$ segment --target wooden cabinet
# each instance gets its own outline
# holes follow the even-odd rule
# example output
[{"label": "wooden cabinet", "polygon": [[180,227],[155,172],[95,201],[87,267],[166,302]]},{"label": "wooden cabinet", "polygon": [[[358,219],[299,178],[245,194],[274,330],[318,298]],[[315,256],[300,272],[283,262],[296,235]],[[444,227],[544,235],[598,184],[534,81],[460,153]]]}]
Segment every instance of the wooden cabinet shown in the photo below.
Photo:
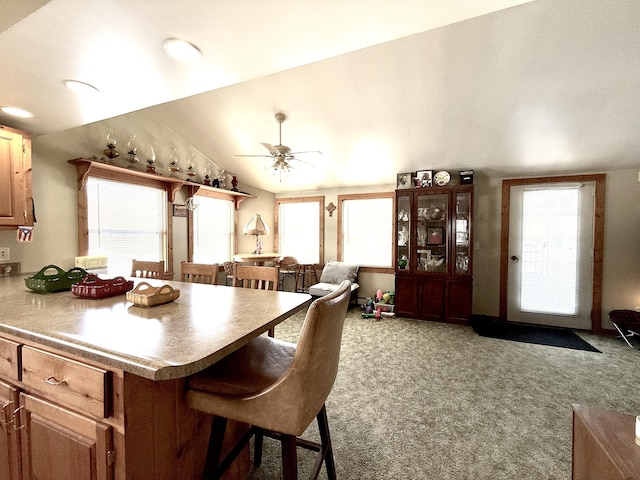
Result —
[{"label": "wooden cabinet", "polygon": [[22,456],[21,460],[24,478],[42,480],[85,480],[89,479],[108,480],[113,477],[114,448],[112,427],[90,418],[60,407],[52,403],[21,392],[19,414]]},{"label": "wooden cabinet", "polygon": [[395,243],[395,313],[400,316],[456,323],[467,323],[472,313],[472,231],[473,185],[416,188],[396,190]]},{"label": "wooden cabinet", "polygon": [[0,125],[0,227],[16,227],[22,225],[33,225],[34,220],[33,215],[31,175],[31,134]]},{"label": "wooden cabinet", "polygon": [[115,449],[113,420],[108,418],[111,414],[111,372],[30,346],[20,344],[5,338],[0,338],[0,435],[0,480],[87,480],[110,480],[114,478]]},{"label": "wooden cabinet", "polygon": [[19,435],[17,430],[14,426],[14,413],[19,404],[19,393],[18,389],[11,385],[0,381],[0,479],[7,480],[18,480],[22,477],[21,466]]}]

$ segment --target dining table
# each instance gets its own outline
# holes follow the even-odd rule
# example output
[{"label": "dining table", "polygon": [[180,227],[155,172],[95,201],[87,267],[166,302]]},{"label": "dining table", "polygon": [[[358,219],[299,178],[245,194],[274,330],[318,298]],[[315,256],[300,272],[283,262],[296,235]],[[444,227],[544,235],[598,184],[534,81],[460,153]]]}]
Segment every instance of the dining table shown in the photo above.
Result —
[{"label": "dining table", "polygon": [[251,263],[258,266],[262,266],[269,262],[278,262],[282,259],[282,255],[278,253],[274,252],[264,252],[262,253],[247,253],[237,254],[233,256],[233,260],[238,263]]},{"label": "dining table", "polygon": [[[178,299],[152,307],[136,305],[124,294],[103,298],[80,297],[69,291],[54,293],[37,293],[28,289],[22,276],[0,278],[0,352],[4,341],[10,347],[17,344],[16,355],[34,350],[41,354],[106,371],[104,394],[104,414],[96,415],[95,421],[113,430],[113,443],[118,454],[111,463],[112,473],[109,478],[187,479],[200,477],[208,439],[209,421],[186,405],[184,394],[190,376],[203,370],[311,304],[310,295],[290,292],[260,290],[149,279],[125,278],[137,284],[144,282],[153,288],[168,286],[179,292]],[[15,363],[23,368],[15,375],[4,371],[0,361],[0,382],[45,399],[51,385],[35,385],[33,393],[20,377],[30,370],[19,357]],[[93,418],[94,413],[86,413],[74,403],[83,400],[71,396],[70,407],[53,394],[53,405]],[[239,466],[236,478],[242,478],[246,466]],[[69,381],[63,388],[72,389]]]}]

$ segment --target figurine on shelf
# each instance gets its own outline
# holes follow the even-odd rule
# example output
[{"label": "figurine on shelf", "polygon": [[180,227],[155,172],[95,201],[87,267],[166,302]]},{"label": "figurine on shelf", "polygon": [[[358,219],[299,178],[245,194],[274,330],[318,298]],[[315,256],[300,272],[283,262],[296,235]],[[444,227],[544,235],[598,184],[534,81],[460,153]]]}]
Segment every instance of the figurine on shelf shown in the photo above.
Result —
[{"label": "figurine on shelf", "polygon": [[232,186],[232,191],[237,192],[238,192],[238,187],[237,189],[238,183],[238,181],[235,175],[234,175],[231,182]]},{"label": "figurine on shelf", "polygon": [[214,178],[212,182],[212,186],[216,188],[220,188],[220,182],[218,178]]},{"label": "figurine on shelf", "polygon": [[[226,187],[226,183],[225,179],[226,177],[225,172],[224,170],[220,170],[217,177],[218,183],[217,187],[223,189],[227,188]],[[214,186],[216,186],[215,183]]]}]

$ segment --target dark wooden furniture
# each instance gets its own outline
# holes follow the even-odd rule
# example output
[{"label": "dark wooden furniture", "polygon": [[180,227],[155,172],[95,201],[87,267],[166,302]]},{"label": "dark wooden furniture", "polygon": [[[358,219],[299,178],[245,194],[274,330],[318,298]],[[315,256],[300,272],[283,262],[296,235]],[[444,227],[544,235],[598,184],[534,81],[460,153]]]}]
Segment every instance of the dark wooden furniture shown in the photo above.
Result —
[{"label": "dark wooden furniture", "polygon": [[395,314],[406,317],[466,324],[472,314],[472,271],[473,241],[472,234],[473,212],[473,185],[458,185],[460,186],[428,187],[396,190],[396,200],[394,260],[396,266],[395,277]]},{"label": "dark wooden furniture", "polygon": [[609,318],[618,332],[629,347],[634,348],[633,344],[628,339],[635,336],[640,336],[640,312],[629,310],[612,310],[609,314]]},{"label": "dark wooden furniture", "polygon": [[573,433],[572,480],[629,480],[640,479],[640,445],[636,444],[635,435],[635,417],[633,416],[607,410],[579,405],[573,405]]}]

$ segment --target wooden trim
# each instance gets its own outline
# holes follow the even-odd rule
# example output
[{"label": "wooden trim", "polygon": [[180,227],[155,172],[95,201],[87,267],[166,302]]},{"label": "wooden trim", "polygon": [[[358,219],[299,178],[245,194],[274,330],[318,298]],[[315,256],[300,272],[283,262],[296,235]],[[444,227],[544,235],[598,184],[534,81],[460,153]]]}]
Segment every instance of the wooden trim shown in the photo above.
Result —
[{"label": "wooden trim", "polygon": [[274,239],[274,250],[284,254],[287,252],[280,252],[280,248],[278,241],[279,208],[280,204],[297,203],[318,202],[319,212],[319,249],[319,260],[318,264],[325,264],[324,255],[325,220],[324,209],[325,196],[313,196],[311,197],[302,197],[276,198],[274,208],[274,227],[273,231]]},{"label": "wooden trim", "polygon": [[236,192],[208,186],[196,184],[186,184],[189,188],[189,196],[197,195],[230,201],[234,203],[236,211],[240,205],[244,200],[257,197],[252,195],[240,192]]},{"label": "wooden trim", "polygon": [[77,227],[78,256],[88,256],[88,204],[86,188],[86,183],[89,177],[99,178],[137,185],[147,186],[161,189],[167,191],[167,200],[166,245],[165,244],[166,261],[165,265],[169,273],[173,271],[173,221],[171,209],[177,191],[183,186],[184,182],[175,178],[165,177],[127,169],[121,167],[110,165],[87,159],[80,158],[67,161],[76,166],[77,180]]},{"label": "wooden trim", "polygon": [[[396,206],[395,201],[395,192],[379,192],[377,193],[348,194],[338,195],[337,234],[337,260],[342,262],[344,257],[343,252],[343,233],[342,229],[343,201],[348,200],[362,200],[371,199],[392,198],[392,215],[394,219],[396,215],[395,210]],[[360,270],[364,271],[382,273],[395,273],[394,263],[389,268],[381,267],[360,267]],[[392,262],[394,262],[395,253],[392,254]],[[393,233],[395,230],[395,222],[392,228],[394,228]],[[390,247],[393,248],[393,242]]]},{"label": "wooden trim", "polygon": [[507,319],[508,268],[509,256],[508,248],[509,244],[510,187],[515,186],[549,183],[594,182],[595,186],[594,211],[594,242],[592,292],[591,329],[594,333],[602,333],[603,262],[604,250],[606,174],[584,174],[578,175],[543,177],[537,177],[503,180],[502,191],[500,257],[500,278],[499,317],[503,320]]}]

